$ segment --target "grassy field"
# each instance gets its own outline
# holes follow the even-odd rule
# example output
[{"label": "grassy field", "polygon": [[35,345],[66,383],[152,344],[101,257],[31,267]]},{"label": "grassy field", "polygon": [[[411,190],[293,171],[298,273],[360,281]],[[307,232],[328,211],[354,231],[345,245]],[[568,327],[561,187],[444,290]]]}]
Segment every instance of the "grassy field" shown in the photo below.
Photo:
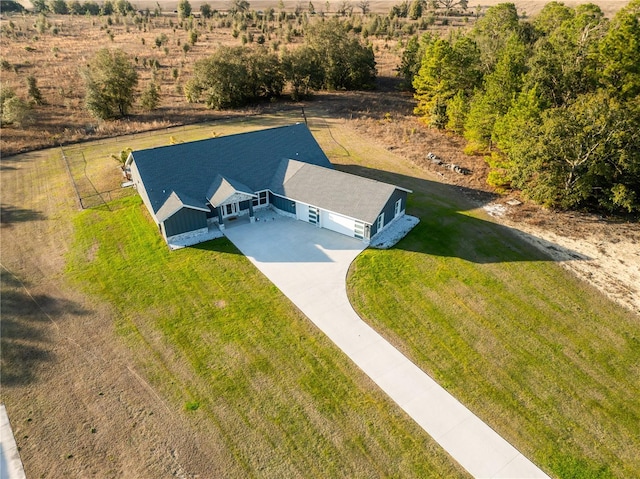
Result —
[{"label": "grassy field", "polygon": [[640,329],[637,316],[619,308],[514,237],[506,229],[459,210],[459,206],[417,191],[412,197],[408,210],[422,219],[420,225],[391,251],[367,250],[353,263],[348,287],[356,310],[403,352],[535,462],[557,477],[636,477],[640,472],[638,451],[640,432],[640,384],[639,355]]},{"label": "grassy field", "polygon": [[421,218],[421,223],[391,251],[366,250],[353,263],[348,281],[351,302],[362,317],[455,396],[546,471],[557,477],[640,477],[640,460],[637,454],[640,443],[640,326],[637,315],[612,303],[597,291],[579,280],[516,235],[514,231],[489,221],[479,205],[477,191],[433,182],[418,167],[358,136],[342,123],[328,119],[315,135],[339,169],[408,187],[415,192],[409,198],[408,212]]},{"label": "grassy field", "polygon": [[[349,283],[352,300],[362,315],[412,359],[532,459],[559,477],[622,477],[638,473],[640,466],[634,453],[640,433],[640,408],[634,398],[638,397],[638,340],[640,333],[636,316],[616,307],[504,228],[482,219],[444,188],[400,167],[403,174],[394,173],[398,159],[318,115],[309,122],[323,148],[342,169],[411,187],[415,191],[408,209],[423,221],[407,239],[391,251],[368,250],[355,261]],[[292,113],[210,127],[217,134],[227,134],[261,126],[275,126],[296,119],[298,113]],[[172,137],[184,141],[210,134],[206,126]],[[199,272],[187,275],[184,284],[203,283]],[[146,146],[167,142],[166,134],[142,143]],[[197,293],[194,308],[210,294]],[[116,297],[127,298],[127,294],[119,289]],[[149,304],[155,312],[161,305]],[[83,249],[96,248],[85,242]],[[181,310],[168,313],[182,316]],[[164,292],[152,298],[165,298]],[[188,336],[203,336],[196,331]]]},{"label": "grassy field", "polygon": [[[29,377],[2,391],[30,470],[48,478],[71,467],[65,458],[74,455],[103,472],[107,465],[117,472],[103,477],[163,477],[177,466],[163,463],[165,456],[178,457],[185,470],[198,471],[199,460],[209,473],[235,477],[456,477],[465,475],[437,445],[380,392],[225,239],[170,254],[136,195],[123,198],[100,208],[77,212],[59,150],[3,160],[3,201],[22,208],[14,222],[3,226],[3,264],[16,274],[3,276],[3,311],[3,362],[7,351],[6,325],[13,304],[6,303],[24,289],[34,296],[30,317],[16,305],[16,325],[44,329],[48,323],[34,320],[43,310],[56,325],[37,345],[51,354],[29,364]],[[640,471],[637,453],[640,433],[638,321],[515,237],[508,229],[489,222],[466,202],[459,188],[431,182],[421,170],[318,111],[307,111],[314,136],[340,169],[396,183],[414,190],[408,211],[423,220],[410,236],[390,251],[366,250],[354,263],[348,283],[353,304],[367,321],[527,456],[555,477],[635,477]],[[102,190],[114,189],[122,179],[110,155],[128,147],[141,148],[299,121],[297,111],[239,122],[221,122],[64,148],[69,157],[83,157],[87,166],[73,171],[73,175],[86,175]],[[119,359],[101,363],[77,352],[76,342],[99,357]],[[62,276],[55,257],[64,254],[67,262]],[[124,425],[106,437],[99,434],[119,422]],[[90,470],[75,466],[73,477],[85,477]],[[180,435],[163,437],[162,428],[179,430]],[[136,389],[140,377],[152,386]],[[176,442],[167,449],[163,441]]]},{"label": "grassy field", "polygon": [[443,452],[388,400],[247,261],[226,238],[175,253],[168,252],[137,196],[112,203],[109,210],[89,210],[79,215],[76,222],[77,233],[67,272],[81,288],[118,306],[117,332],[136,352],[151,383],[177,406],[189,411],[219,445],[224,477],[424,477],[435,473],[438,477],[463,475]]}]

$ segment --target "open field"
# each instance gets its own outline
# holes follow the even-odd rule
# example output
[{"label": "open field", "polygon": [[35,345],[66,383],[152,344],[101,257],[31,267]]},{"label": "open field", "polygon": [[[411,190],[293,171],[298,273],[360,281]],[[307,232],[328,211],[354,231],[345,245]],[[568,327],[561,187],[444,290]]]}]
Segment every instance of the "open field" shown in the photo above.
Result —
[{"label": "open field", "polygon": [[[432,441],[394,406],[224,240],[169,254],[137,197],[126,197],[104,207],[80,212],[59,149],[3,158],[2,289],[3,395],[29,477],[85,477],[93,474],[102,477],[208,477],[221,469],[230,477],[465,476]],[[368,251],[355,263],[350,281],[353,302],[373,325],[492,426],[555,477],[632,477],[640,471],[634,452],[638,447],[639,328],[637,316],[614,305],[504,228],[491,223],[459,187],[436,183],[423,169],[354,132],[350,124],[317,110],[307,112],[312,130],[325,151],[341,169],[397,183],[415,190],[409,212],[422,217],[421,226],[395,249],[386,252]],[[64,148],[67,156],[86,158],[86,173],[101,192],[116,189],[122,178],[111,155],[127,147],[140,148],[230,133],[301,120],[298,111],[121,138]]]},{"label": "open field", "polygon": [[[465,476],[418,427],[391,403],[225,240],[169,255],[136,196],[78,214],[68,175],[57,149],[3,160],[3,182],[3,200],[22,205],[3,221],[2,287],[3,397],[12,420],[28,477],[213,477],[298,477],[321,476],[342,477],[390,475],[417,478],[436,470],[439,476]],[[121,177],[105,148],[86,145],[87,170],[95,179],[108,176],[117,184]],[[219,127],[220,134],[293,119],[289,117]],[[195,132],[171,132],[178,139],[198,137]],[[127,139],[112,145],[115,151],[133,144]],[[154,144],[167,144],[166,136],[153,138]],[[199,136],[210,136],[210,128],[200,128]]]},{"label": "open field", "polygon": [[[90,17],[74,15],[47,15],[42,31],[38,31],[38,16],[30,14],[8,16],[2,20],[2,85],[14,89],[18,96],[27,99],[27,77],[33,75],[46,103],[34,108],[32,121],[20,127],[5,127],[0,138],[0,147],[5,155],[92,138],[106,137],[214,119],[231,114],[208,110],[203,105],[187,103],[182,89],[192,73],[194,62],[207,56],[220,45],[242,45],[242,36],[258,36],[261,32],[256,23],[250,23],[234,38],[232,25],[221,18],[206,19],[197,18],[190,22],[181,22],[173,12],[178,2],[159,2],[164,14],[158,17],[126,16],[115,15]],[[84,85],[80,72],[97,51],[103,47],[123,49],[135,63],[139,79],[138,89],[141,93],[152,80],[160,87],[161,102],[158,110],[147,112],[136,106],[127,119],[111,122],[96,121],[84,108]],[[413,34],[423,32],[416,29],[417,22],[396,19],[393,34],[367,37],[375,52],[380,86],[389,96],[397,83],[395,76],[404,42]],[[269,22],[264,46],[273,51],[296,47],[303,42],[297,21]],[[437,34],[446,34],[452,28],[469,28],[475,19],[472,15],[466,18],[451,17],[444,26],[440,16],[427,29]],[[538,0],[516,2],[521,13],[536,14],[545,3]],[[617,1],[595,1],[610,17],[627,2]],[[395,1],[374,2],[370,3],[373,14],[386,15]],[[250,2],[253,9],[277,8],[278,1]],[[352,1],[356,13],[350,21],[356,26],[370,21],[358,13],[357,5]],[[224,11],[230,4],[226,0],[209,2],[213,7]],[[140,8],[156,9],[156,1],[133,2]],[[266,104],[239,111],[235,115],[267,109],[271,106]],[[197,41],[190,46],[189,37],[191,28],[198,33]],[[335,10],[340,2],[333,0],[329,3],[330,12]],[[286,1],[285,8],[293,10],[298,2]],[[316,2],[315,8],[327,10],[325,2]],[[494,0],[479,3],[484,7],[500,2]],[[476,3],[470,3],[469,12],[476,12]],[[200,2],[192,2],[194,11],[198,11]],[[160,46],[155,42],[161,38],[166,38]],[[284,97],[278,102],[287,104],[288,100]],[[186,54],[183,49],[188,43],[190,48]],[[310,21],[320,21],[316,15]]]}]

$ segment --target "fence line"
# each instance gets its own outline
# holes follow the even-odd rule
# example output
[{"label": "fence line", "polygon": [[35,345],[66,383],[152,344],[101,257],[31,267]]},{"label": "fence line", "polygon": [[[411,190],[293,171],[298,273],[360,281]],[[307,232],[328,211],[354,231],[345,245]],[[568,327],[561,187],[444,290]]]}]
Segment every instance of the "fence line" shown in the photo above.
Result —
[{"label": "fence line", "polygon": [[[225,122],[242,121],[247,118],[262,116],[270,113],[275,114],[292,111],[301,110],[301,117],[307,122],[306,114],[303,107],[293,106],[267,113],[263,112],[247,114],[240,116],[227,116],[208,120],[202,122],[159,128],[142,132],[121,135],[95,140],[91,140],[65,145],[67,154],[61,143],[60,148],[63,160],[73,187],[79,207],[85,209],[105,207],[110,210],[109,203],[128,194],[128,189],[120,188],[99,192],[87,173],[88,163],[84,154],[83,147],[87,142],[92,145],[108,145],[143,138],[157,136],[163,131],[167,134],[195,130],[208,126],[214,126]],[[76,171],[81,168],[81,172]]]},{"label": "fence line", "polygon": [[77,202],[80,208],[84,209],[82,202],[82,198],[81,197],[76,183],[72,173],[70,167],[68,160],[65,154],[64,149],[60,147],[61,151],[63,160],[65,164],[66,169],[68,173],[73,187],[76,195]]},{"label": "fence line", "polygon": [[[175,132],[194,130],[209,125],[213,126],[216,124],[235,121],[241,121],[245,118],[268,115],[270,112],[259,112],[235,116],[228,116],[210,119],[203,121],[180,125],[164,127],[139,132],[119,134],[114,136],[96,139],[87,139],[65,145],[68,149],[74,149],[81,146],[86,143],[90,143],[93,145],[104,145],[121,142],[125,138],[130,139],[150,137],[157,135],[164,130],[168,134]],[[302,108],[302,118],[306,123],[306,119],[303,107],[295,106],[279,109],[271,113],[275,114],[299,110]]]}]

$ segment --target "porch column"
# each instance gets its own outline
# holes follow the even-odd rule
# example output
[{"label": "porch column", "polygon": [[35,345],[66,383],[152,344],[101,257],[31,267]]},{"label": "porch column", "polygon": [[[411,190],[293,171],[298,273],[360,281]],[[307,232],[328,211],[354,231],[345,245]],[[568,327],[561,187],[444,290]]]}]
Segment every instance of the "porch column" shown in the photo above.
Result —
[{"label": "porch column", "polygon": [[218,216],[218,220],[219,228],[220,230],[224,230],[225,227],[223,221],[222,206],[217,206],[216,209]]},{"label": "porch column", "polygon": [[251,223],[255,222],[254,211],[253,205],[253,201],[251,199],[249,202],[249,211],[250,221]]}]

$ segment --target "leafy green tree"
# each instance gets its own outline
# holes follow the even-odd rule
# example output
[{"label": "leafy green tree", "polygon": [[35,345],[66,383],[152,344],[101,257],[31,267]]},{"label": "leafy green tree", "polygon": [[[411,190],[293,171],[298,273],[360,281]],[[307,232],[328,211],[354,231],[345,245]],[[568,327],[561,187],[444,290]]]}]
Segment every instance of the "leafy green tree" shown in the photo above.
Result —
[{"label": "leafy green tree", "polygon": [[414,112],[424,115],[427,123],[437,126],[444,127],[448,121],[446,110],[446,103],[460,91],[465,95],[470,96],[475,88],[479,86],[482,78],[480,67],[480,53],[475,44],[468,36],[459,37],[452,45],[448,40],[442,39],[435,40],[426,47],[419,72],[414,79],[415,97],[418,103]]},{"label": "leafy green tree", "polygon": [[37,85],[37,80],[33,75],[29,75],[27,78],[28,95],[32,102],[37,105],[44,105],[44,100],[41,92]]},{"label": "leafy green tree", "polygon": [[323,66],[324,74],[324,87],[328,89],[369,89],[375,86],[376,71],[374,54],[371,46],[362,44],[357,36],[348,30],[345,24],[336,19],[332,19],[324,22],[319,22],[310,26],[305,38],[305,44],[313,50],[319,63]]},{"label": "leafy green tree", "polygon": [[46,0],[32,0],[33,10],[36,13],[44,13],[48,11],[48,6],[47,8]]},{"label": "leafy green tree", "polygon": [[517,10],[513,3],[501,3],[488,9],[483,17],[479,18],[472,31],[472,35],[481,52],[481,56],[484,72],[487,73],[492,71],[498,59],[498,55],[502,50],[508,38],[514,33],[520,33],[520,28]]},{"label": "leafy green tree", "polygon": [[112,1],[110,0],[105,0],[102,5],[101,11],[102,15],[108,16],[113,14],[114,12],[114,5]]},{"label": "leafy green tree", "polygon": [[260,98],[268,98],[280,94],[284,83],[283,77],[280,71],[278,58],[274,55],[270,54],[263,48],[253,52],[243,47],[220,47],[212,56],[198,61],[194,65],[193,75],[185,85],[185,94],[189,102],[197,102],[203,100],[208,107],[218,109],[240,106]]},{"label": "leafy green tree", "polygon": [[17,96],[13,90],[6,87],[0,88],[0,124],[5,125],[22,126],[32,120],[32,112],[29,104]]},{"label": "leafy green tree", "polygon": [[204,3],[200,5],[200,9],[201,15],[204,18],[208,19],[212,17],[213,16],[213,12],[211,7],[208,3]]},{"label": "leafy green tree", "polygon": [[599,46],[600,51],[601,81],[607,90],[618,96],[623,100],[637,98],[640,94],[640,0],[634,0],[616,14],[608,31]]},{"label": "leafy green tree", "polygon": [[428,46],[435,41],[434,36],[428,32],[420,36],[412,36],[408,41],[402,55],[400,64],[397,70],[399,76],[403,78],[401,87],[406,90],[414,90],[413,83],[420,69],[423,57]]},{"label": "leafy green tree", "polygon": [[116,11],[122,15],[126,15],[131,12],[135,10],[132,4],[127,0],[116,0],[114,7]]},{"label": "leafy green tree", "polygon": [[534,46],[532,55],[529,61],[529,72],[525,82],[528,88],[537,85],[542,98],[552,107],[565,106],[579,95],[595,91],[599,74],[598,54],[599,44],[606,32],[607,24],[600,9],[596,6],[585,8],[577,8],[574,15],[569,18],[547,35],[539,39]]},{"label": "leafy green tree", "polygon": [[460,135],[462,135],[464,131],[464,126],[467,118],[469,107],[469,100],[462,90],[460,90],[448,101],[446,111],[447,121],[445,128],[450,130]]},{"label": "leafy green tree", "polygon": [[160,101],[160,91],[158,87],[155,82],[151,82],[143,92],[141,96],[140,103],[143,109],[147,111],[152,111],[158,108]]},{"label": "leafy green tree", "polygon": [[85,10],[83,6],[79,1],[80,0],[73,0],[68,3],[68,9],[70,14],[79,15],[85,14]]},{"label": "leafy green tree", "polygon": [[408,0],[403,0],[402,2],[393,6],[392,7],[389,13],[389,18],[407,18],[409,14],[409,4]]},{"label": "leafy green tree", "polygon": [[410,5],[408,15],[410,19],[415,20],[419,19],[423,14],[423,10],[425,6],[425,0],[413,0]]},{"label": "leafy green tree", "polygon": [[528,124],[528,134],[502,136],[502,142],[508,139],[507,150],[512,162],[514,186],[521,188],[531,198],[549,206],[563,208],[589,207],[604,208],[610,211],[638,211],[640,205],[635,194],[640,186],[640,115],[637,107],[633,109],[627,108],[603,92],[581,95],[567,107],[548,109],[542,112],[538,124]]},{"label": "leafy green tree", "polygon": [[507,113],[513,100],[522,88],[528,53],[527,47],[517,33],[512,33],[501,52],[493,71],[484,77],[483,89],[477,92],[471,105],[469,113],[465,123],[464,134],[465,138],[474,143],[479,148],[490,146],[495,122],[499,117]]},{"label": "leafy green tree", "polygon": [[87,67],[82,70],[86,90],[85,103],[88,110],[96,117],[102,119],[111,119],[126,116],[134,100],[135,91],[138,81],[138,75],[128,57],[122,50],[110,50],[105,48],[98,51]]},{"label": "leafy green tree", "polygon": [[92,0],[88,1],[83,2],[83,10],[87,13],[91,15],[95,16],[100,14],[100,5],[96,2]]},{"label": "leafy green tree", "polygon": [[252,88],[252,94],[253,98],[271,98],[281,96],[284,85],[284,77],[281,70],[278,55],[269,52],[268,48],[261,47],[246,51],[245,57],[248,68],[248,73]]},{"label": "leafy green tree", "polygon": [[67,14],[69,13],[66,1],[64,0],[50,0],[49,5],[49,9],[52,13],[57,14]]},{"label": "leafy green tree", "polygon": [[180,0],[178,4],[177,11],[178,9],[178,15],[180,19],[185,19],[190,17],[192,13],[192,8],[190,2],[187,0]]},{"label": "leafy green tree", "polygon": [[562,23],[575,17],[575,13],[572,9],[557,1],[553,1],[546,4],[540,12],[535,18],[533,24],[537,31],[544,35],[548,35],[557,29]]},{"label": "leafy green tree", "polygon": [[281,67],[285,81],[289,83],[291,90],[292,99],[296,100],[308,96],[312,91],[321,89],[323,85],[324,74],[322,66],[314,50],[308,46],[301,46],[290,51],[285,49],[281,55]]}]

